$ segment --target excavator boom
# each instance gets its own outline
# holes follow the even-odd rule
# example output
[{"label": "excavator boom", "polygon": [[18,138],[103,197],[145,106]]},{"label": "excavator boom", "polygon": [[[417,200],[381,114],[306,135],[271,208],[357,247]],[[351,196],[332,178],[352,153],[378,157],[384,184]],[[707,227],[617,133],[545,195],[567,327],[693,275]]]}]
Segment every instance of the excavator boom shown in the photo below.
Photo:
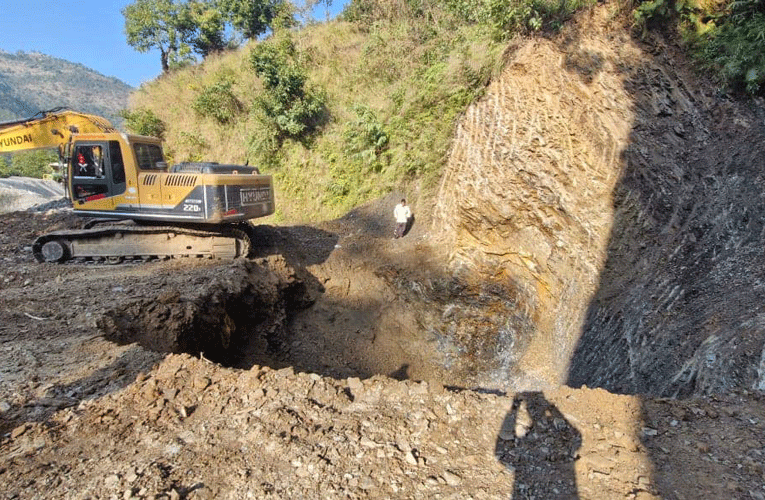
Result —
[{"label": "excavator boom", "polygon": [[97,116],[59,108],[50,110],[41,112],[29,118],[4,122],[0,123],[0,153],[10,153],[25,150],[48,148],[57,148],[61,151],[62,146],[71,140],[72,134],[118,132],[108,120]]}]

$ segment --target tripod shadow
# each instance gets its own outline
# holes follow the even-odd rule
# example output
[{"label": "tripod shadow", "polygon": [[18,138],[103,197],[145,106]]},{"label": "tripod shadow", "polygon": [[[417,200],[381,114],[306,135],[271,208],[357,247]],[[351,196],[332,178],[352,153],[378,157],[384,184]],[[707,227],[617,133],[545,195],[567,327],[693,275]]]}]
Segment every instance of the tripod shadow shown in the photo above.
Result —
[{"label": "tripod shadow", "polygon": [[578,499],[574,463],[582,441],[581,433],[564,418],[563,414],[538,391],[518,393],[514,398],[510,412],[505,418],[499,433],[495,450],[495,456],[514,473],[513,499]]}]

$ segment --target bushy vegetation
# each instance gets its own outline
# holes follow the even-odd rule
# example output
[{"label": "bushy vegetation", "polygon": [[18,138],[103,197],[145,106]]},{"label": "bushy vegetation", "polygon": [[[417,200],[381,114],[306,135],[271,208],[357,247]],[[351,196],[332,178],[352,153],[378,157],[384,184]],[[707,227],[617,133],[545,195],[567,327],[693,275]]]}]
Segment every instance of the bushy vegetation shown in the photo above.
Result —
[{"label": "bushy vegetation", "polygon": [[127,131],[135,134],[161,138],[164,138],[165,124],[150,109],[144,108],[139,108],[132,110],[121,110],[120,115],[124,120],[124,125]]},{"label": "bushy vegetation", "polygon": [[726,84],[734,88],[742,88],[747,92],[754,95],[765,95],[765,0],[739,0],[731,3],[727,8],[730,15],[709,31],[698,46],[699,51],[707,66],[717,70]]},{"label": "bushy vegetation", "polygon": [[348,122],[343,132],[346,159],[356,164],[361,169],[367,168],[379,173],[384,165],[380,159],[388,147],[390,139],[385,127],[378,119],[374,111],[362,105],[356,105],[353,110],[356,115],[355,119]]},{"label": "bushy vegetation", "polygon": [[242,105],[233,92],[232,88],[234,83],[232,74],[228,73],[217,77],[213,83],[203,86],[192,102],[192,107],[200,116],[204,116],[212,118],[220,124],[225,125],[233,122],[236,117],[243,109]]},{"label": "bushy vegetation", "polygon": [[16,153],[12,155],[0,156],[0,177],[19,176],[38,178],[43,178],[54,173],[48,164],[58,161],[58,154],[53,150],[44,150],[25,151]]},{"label": "bushy vegetation", "polygon": [[353,0],[344,13],[344,19],[366,25],[372,25],[381,18],[389,18],[402,10],[406,11],[410,17],[428,21],[480,25],[490,30],[494,39],[498,41],[503,41],[519,33],[545,30],[556,30],[578,10],[594,4],[596,0],[444,0],[440,9],[438,3],[427,0],[401,0],[384,2],[379,0]]},{"label": "bushy vegetation", "polygon": [[645,33],[649,28],[660,29],[675,27],[679,30],[688,48],[697,59],[702,68],[713,70],[718,76],[721,84],[731,90],[745,92],[751,95],[765,95],[765,0],[739,0],[704,3],[697,0],[651,0],[640,3],[634,10],[636,25]]},{"label": "bushy vegetation", "polygon": [[263,91],[254,98],[254,110],[261,124],[261,130],[267,132],[255,135],[250,147],[257,158],[266,159],[275,153],[287,138],[304,141],[326,120],[325,94],[320,90],[310,87],[307,83],[308,75],[301,61],[301,55],[296,49],[289,32],[282,32],[270,40],[255,45],[250,52],[250,63],[255,73],[263,82]]}]

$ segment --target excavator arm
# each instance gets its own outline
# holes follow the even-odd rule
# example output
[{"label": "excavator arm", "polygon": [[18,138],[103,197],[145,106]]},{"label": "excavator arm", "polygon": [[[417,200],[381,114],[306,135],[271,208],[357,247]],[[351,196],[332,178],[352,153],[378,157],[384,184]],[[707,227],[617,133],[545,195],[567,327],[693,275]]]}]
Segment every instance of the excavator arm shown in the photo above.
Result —
[{"label": "excavator arm", "polygon": [[109,121],[101,117],[77,112],[62,108],[56,108],[48,111],[42,111],[29,118],[0,123],[0,154],[36,149],[51,148],[57,148],[61,157],[64,156],[64,145],[69,143],[73,134],[114,132],[118,132]]}]

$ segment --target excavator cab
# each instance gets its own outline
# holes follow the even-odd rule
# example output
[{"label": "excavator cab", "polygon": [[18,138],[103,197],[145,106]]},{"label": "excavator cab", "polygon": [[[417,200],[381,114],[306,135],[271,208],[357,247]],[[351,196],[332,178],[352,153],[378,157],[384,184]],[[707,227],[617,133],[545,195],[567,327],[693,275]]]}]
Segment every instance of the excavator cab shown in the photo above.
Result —
[{"label": "excavator cab", "polygon": [[119,141],[113,140],[103,141],[76,141],[71,147],[69,158],[69,167],[71,174],[71,190],[73,202],[81,204],[85,202],[118,195],[125,192],[126,186],[124,163]]}]

